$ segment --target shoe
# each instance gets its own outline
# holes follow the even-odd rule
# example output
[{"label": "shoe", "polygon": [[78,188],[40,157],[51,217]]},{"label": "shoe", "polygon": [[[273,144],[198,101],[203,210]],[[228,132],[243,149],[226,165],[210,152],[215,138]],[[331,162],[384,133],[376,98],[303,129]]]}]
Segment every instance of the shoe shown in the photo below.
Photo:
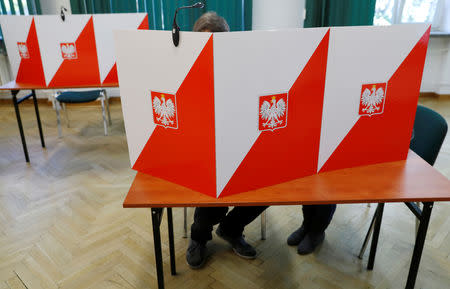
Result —
[{"label": "shoe", "polygon": [[239,256],[246,259],[255,259],[257,254],[255,249],[249,244],[245,241],[242,235],[238,237],[234,237],[228,236],[224,234],[220,226],[220,224],[216,231],[216,234],[220,237],[226,241],[231,244],[232,247],[234,252]]},{"label": "shoe", "polygon": [[306,235],[306,231],[303,225],[300,228],[295,231],[289,236],[287,240],[287,244],[291,246],[296,246],[303,240]]},{"label": "shoe", "polygon": [[324,232],[318,233],[313,233],[309,232],[299,244],[297,248],[297,250],[298,254],[302,255],[306,255],[312,253],[315,249],[318,246],[323,242],[325,237],[325,233]]},{"label": "shoe", "polygon": [[191,239],[188,247],[186,253],[186,260],[189,266],[193,269],[198,269],[202,267],[206,261],[207,253],[206,245]]}]

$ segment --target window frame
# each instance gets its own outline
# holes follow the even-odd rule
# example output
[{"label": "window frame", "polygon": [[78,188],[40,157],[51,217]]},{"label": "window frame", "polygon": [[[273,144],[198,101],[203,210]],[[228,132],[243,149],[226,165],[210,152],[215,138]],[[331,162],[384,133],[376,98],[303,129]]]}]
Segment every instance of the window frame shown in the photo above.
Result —
[{"label": "window frame", "polygon": [[[403,12],[404,14],[405,2],[408,0],[393,0],[394,2],[393,6],[392,11],[391,25],[409,23],[431,23],[432,25],[431,31],[440,33],[445,32],[450,33],[450,27],[442,27],[443,17],[450,17],[450,10],[450,0],[437,0],[436,9],[435,14],[431,22],[402,22]],[[444,12],[445,9],[448,13]],[[376,25],[378,24],[373,24]]]}]

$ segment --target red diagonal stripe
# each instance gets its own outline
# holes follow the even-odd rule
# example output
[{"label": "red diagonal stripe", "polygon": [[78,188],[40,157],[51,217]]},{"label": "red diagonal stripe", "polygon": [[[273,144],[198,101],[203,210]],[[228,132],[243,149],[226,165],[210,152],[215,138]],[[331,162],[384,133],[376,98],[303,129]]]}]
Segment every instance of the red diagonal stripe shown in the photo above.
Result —
[{"label": "red diagonal stripe", "polygon": [[69,87],[87,85],[100,85],[101,81],[100,80],[99,68],[97,55],[95,38],[92,15],[75,42],[77,51],[77,59],[69,60],[65,59],[60,66],[49,84],[49,87]]},{"label": "red diagonal stripe", "polygon": [[[214,97],[213,37],[211,36],[176,93],[176,104],[178,116],[178,129],[165,128],[160,126],[156,127],[134,165],[133,169],[185,186],[205,194],[216,197],[215,140]],[[150,91],[147,96],[150,100]]]},{"label": "red diagonal stripe", "polygon": [[428,29],[401,64],[388,82],[384,108],[384,112],[380,115],[366,116],[361,116],[353,127],[323,166],[320,171],[321,172],[363,165],[401,160],[406,159],[408,151],[421,84],[423,70],[430,31],[430,29]]},{"label": "red diagonal stripe", "polygon": [[19,83],[37,85],[44,87],[46,86],[45,78],[43,68],[39,45],[36,31],[34,18],[33,17],[30,27],[26,42],[27,46],[30,56],[28,59],[21,59],[21,60],[16,78],[16,82]]},{"label": "red diagonal stripe", "polygon": [[328,51],[329,35],[329,30],[323,38],[301,73],[289,91],[288,114],[287,127],[273,131],[263,131],[241,163],[220,195],[220,197],[251,190],[275,184],[316,173],[317,169],[323,101]]}]

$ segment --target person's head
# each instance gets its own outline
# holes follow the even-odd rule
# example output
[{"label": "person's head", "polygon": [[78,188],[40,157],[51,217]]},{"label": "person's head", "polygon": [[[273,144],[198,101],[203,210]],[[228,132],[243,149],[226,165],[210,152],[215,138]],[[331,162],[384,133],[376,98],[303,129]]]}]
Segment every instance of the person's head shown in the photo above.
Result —
[{"label": "person's head", "polygon": [[194,25],[193,30],[193,31],[198,32],[227,32],[230,30],[228,24],[224,18],[218,15],[214,12],[207,12],[198,18]]}]

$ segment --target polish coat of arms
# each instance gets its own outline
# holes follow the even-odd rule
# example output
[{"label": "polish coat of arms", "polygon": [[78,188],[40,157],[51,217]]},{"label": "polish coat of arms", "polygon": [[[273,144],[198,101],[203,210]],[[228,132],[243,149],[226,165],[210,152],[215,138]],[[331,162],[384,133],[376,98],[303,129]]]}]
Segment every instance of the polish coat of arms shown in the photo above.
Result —
[{"label": "polish coat of arms", "polygon": [[168,128],[178,129],[178,122],[176,102],[176,98],[174,94],[163,93],[152,91],[151,92],[152,105],[154,124]]},{"label": "polish coat of arms", "polygon": [[26,43],[24,42],[17,42],[19,54],[22,59],[26,59],[30,58],[30,56],[28,48]]},{"label": "polish coat of arms", "polygon": [[288,93],[282,93],[280,94],[275,94],[263,96],[259,97],[259,131],[273,130],[282,128],[286,127],[287,123]]},{"label": "polish coat of arms", "polygon": [[386,96],[386,83],[375,83],[373,84],[366,84],[362,85],[360,99],[359,111],[359,115],[365,115],[370,116],[383,113]]},{"label": "polish coat of arms", "polygon": [[72,43],[60,43],[62,58],[65,59],[70,60],[77,59],[77,51],[75,43],[71,42]]}]

